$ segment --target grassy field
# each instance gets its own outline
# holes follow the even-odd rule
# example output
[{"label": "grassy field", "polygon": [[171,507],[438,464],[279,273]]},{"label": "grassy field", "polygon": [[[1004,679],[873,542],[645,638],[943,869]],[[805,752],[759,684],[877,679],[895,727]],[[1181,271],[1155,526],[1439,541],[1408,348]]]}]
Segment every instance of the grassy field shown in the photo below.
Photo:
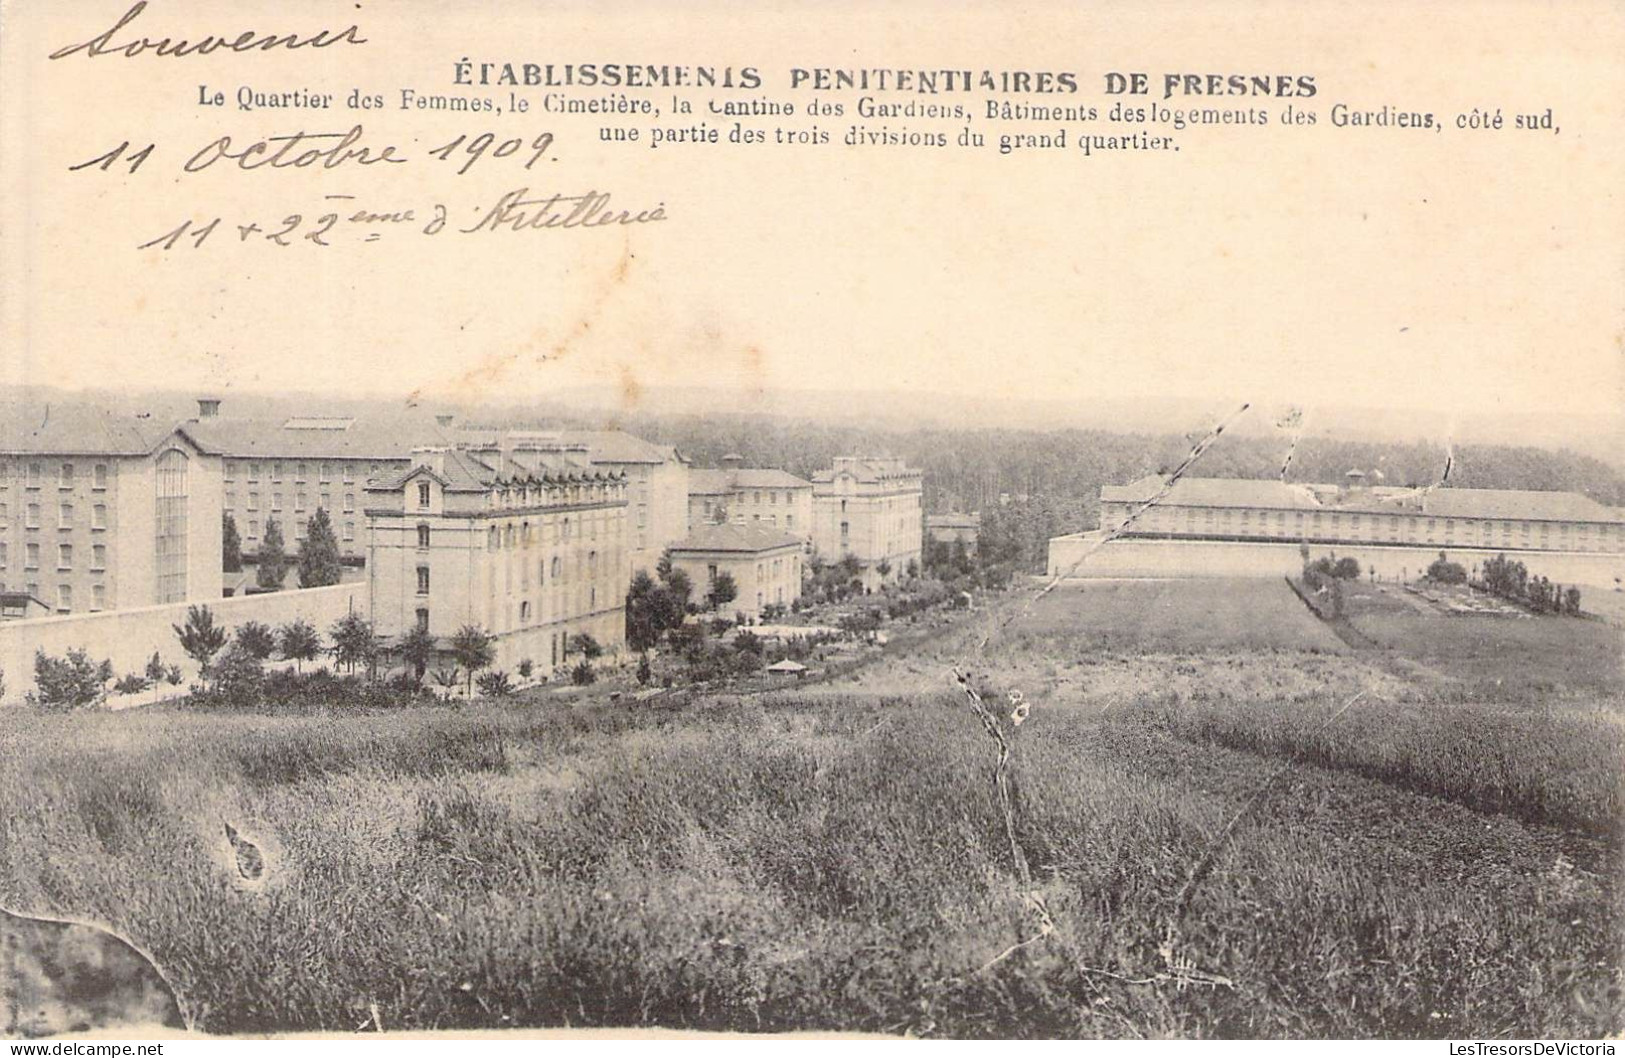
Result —
[{"label": "grassy field", "polygon": [[[747,697],[709,696],[659,708],[592,702],[289,717],[185,712],[0,715],[0,903],[102,918],[155,952],[206,1030],[355,1029],[378,1017],[386,1028],[633,1025],[758,1030],[837,1028],[954,1036],[1593,1036],[1621,1031],[1619,643],[1577,636],[1552,653],[1510,621],[1468,636],[1488,661],[1524,650],[1508,670],[1539,669],[1497,697],[1470,701],[1453,618],[1429,619],[1391,644],[1356,652],[1328,633],[1282,583],[1197,581],[1094,584],[967,618],[837,682]],[[1012,736],[1015,836],[1034,878],[1024,894],[989,777],[996,750],[950,682],[954,665],[970,667],[994,701],[1019,688],[1035,708]],[[237,876],[225,822],[261,846],[268,867],[257,884]],[[1226,979],[1212,987],[1159,977],[1180,966]],[[1011,952],[1038,932],[1030,897],[1047,907],[1054,931]]]}]

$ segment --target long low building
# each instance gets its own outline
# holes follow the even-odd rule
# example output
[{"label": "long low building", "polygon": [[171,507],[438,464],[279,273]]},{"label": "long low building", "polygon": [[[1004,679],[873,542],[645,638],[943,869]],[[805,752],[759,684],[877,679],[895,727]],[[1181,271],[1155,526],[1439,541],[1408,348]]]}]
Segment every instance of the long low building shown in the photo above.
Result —
[{"label": "long low building", "polygon": [[[1244,479],[1184,478],[1169,486],[1165,478],[1153,475],[1124,486],[1102,487],[1099,529],[1051,540],[1049,572],[1082,576],[1274,571],[1295,566],[1298,545],[1359,550],[1384,575],[1415,575],[1428,564],[1423,559],[1442,550],[1472,555],[1525,552],[1533,570],[1563,569],[1563,578],[1601,586],[1615,583],[1625,562],[1625,512],[1573,492],[1444,488],[1424,489],[1368,485],[1364,473],[1354,470],[1344,485],[1286,483]],[[1147,548],[1157,542],[1188,545],[1276,545],[1266,550],[1205,547]]]}]

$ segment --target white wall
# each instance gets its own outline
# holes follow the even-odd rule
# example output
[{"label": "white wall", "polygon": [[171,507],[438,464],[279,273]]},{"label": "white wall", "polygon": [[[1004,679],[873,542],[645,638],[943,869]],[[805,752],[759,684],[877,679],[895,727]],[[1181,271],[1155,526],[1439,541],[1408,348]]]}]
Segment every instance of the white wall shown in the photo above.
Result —
[{"label": "white wall", "polygon": [[[1299,572],[1302,562],[1297,542],[1271,543],[1120,539],[1107,543],[1066,575],[1077,578],[1180,576],[1282,576]],[[1523,562],[1532,574],[1562,584],[1594,589],[1613,589],[1625,575],[1625,555],[1613,554],[1459,548],[1444,548],[1450,560],[1469,568],[1499,553]],[[1334,552],[1339,557],[1356,557],[1364,570],[1373,566],[1382,578],[1418,577],[1442,550],[1438,546],[1395,547],[1310,544],[1313,558]],[[1096,535],[1092,533],[1053,538],[1049,547],[1048,573],[1051,577],[1075,564]]]},{"label": "white wall", "polygon": [[[110,658],[117,676],[142,671],[155,649],[166,663],[179,664],[189,680],[196,678],[196,666],[184,655],[172,626],[185,623],[189,602],[85,614],[0,623],[0,668],[4,674],[4,702],[20,702],[33,687],[34,651],[41,649],[51,656],[62,656],[71,648],[84,648],[95,663]],[[207,603],[217,623],[230,631],[251,619],[273,626],[301,617],[316,628],[324,640],[331,625],[351,610],[368,615],[367,585],[352,583],[320,588],[212,600]]]}]

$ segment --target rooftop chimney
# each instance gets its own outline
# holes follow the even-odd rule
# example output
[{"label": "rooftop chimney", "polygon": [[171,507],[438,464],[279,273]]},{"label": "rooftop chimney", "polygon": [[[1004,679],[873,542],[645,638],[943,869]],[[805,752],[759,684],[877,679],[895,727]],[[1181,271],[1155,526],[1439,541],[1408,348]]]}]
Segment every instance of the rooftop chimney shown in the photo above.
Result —
[{"label": "rooftop chimney", "polygon": [[217,398],[199,398],[197,402],[198,406],[198,418],[203,419],[218,417],[221,401]]},{"label": "rooftop chimney", "polygon": [[416,467],[421,466],[428,468],[438,475],[444,476],[445,471],[446,449],[442,447],[422,447],[411,450],[412,465]]}]

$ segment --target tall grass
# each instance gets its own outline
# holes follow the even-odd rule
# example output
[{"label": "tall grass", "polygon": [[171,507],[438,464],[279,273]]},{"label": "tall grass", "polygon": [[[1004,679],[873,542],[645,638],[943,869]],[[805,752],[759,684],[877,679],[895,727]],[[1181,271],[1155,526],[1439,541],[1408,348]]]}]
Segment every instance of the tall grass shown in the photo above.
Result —
[{"label": "tall grass", "polygon": [[[1190,742],[1180,720],[1039,709],[1021,730],[1012,767],[1018,837],[1059,935],[980,968],[1029,934],[990,777],[990,745],[949,692],[943,695],[700,702],[680,710],[485,708],[292,718],[154,712],[116,717],[9,714],[0,720],[0,900],[13,906],[75,911],[108,920],[155,952],[210,1030],[356,1029],[377,1005],[386,1028],[635,1024],[740,1029],[844,1028],[961,1036],[1594,1035],[1619,1029],[1619,915],[1610,874],[1589,873],[1558,854],[1587,839],[1529,830],[1504,817],[1487,829],[1470,810],[1356,776],[1299,780],[1240,825],[1185,915],[1181,945],[1193,962],[1232,978],[1234,989],[1137,987],[1080,968],[1152,969],[1180,887],[1269,764],[1252,754]],[[232,872],[222,820],[250,835],[267,854],[264,883],[249,886]],[[1434,819],[1403,842],[1346,817],[1346,798],[1381,816]]]}]

